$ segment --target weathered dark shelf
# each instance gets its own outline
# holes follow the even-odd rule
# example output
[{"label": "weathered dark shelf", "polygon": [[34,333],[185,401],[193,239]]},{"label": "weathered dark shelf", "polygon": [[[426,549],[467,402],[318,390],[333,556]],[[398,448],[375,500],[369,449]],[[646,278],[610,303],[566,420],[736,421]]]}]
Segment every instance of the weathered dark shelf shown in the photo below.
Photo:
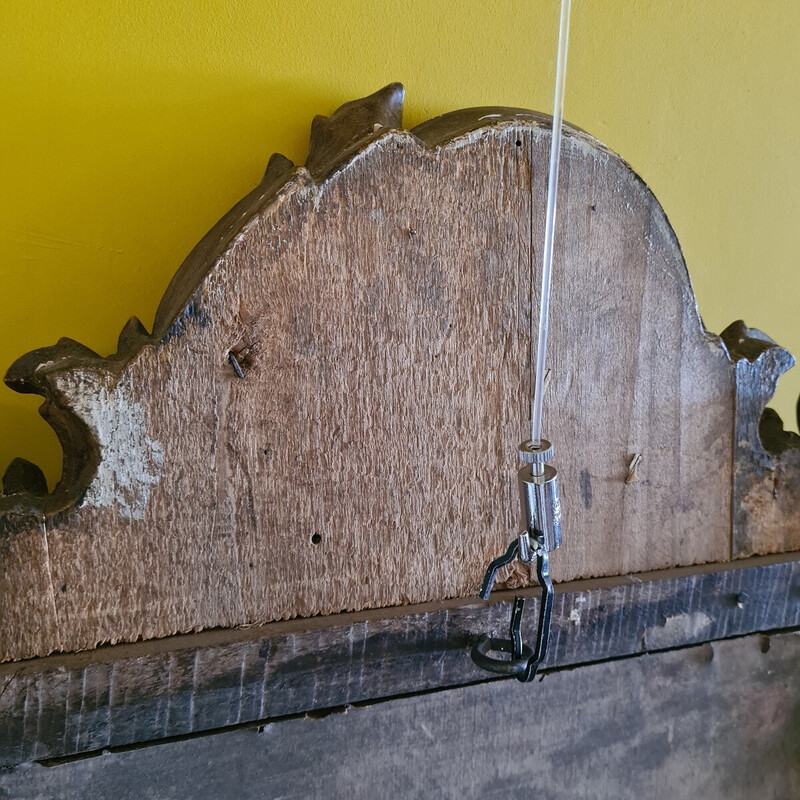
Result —
[{"label": "weathered dark shelf", "polygon": [[393,798],[483,798],[490,800],[534,796],[565,800],[611,800],[618,798],[733,800],[783,800],[800,797],[800,773],[796,768],[800,726],[798,715],[800,632],[781,632],[769,635],[757,634],[550,672],[532,687],[512,681],[491,681],[446,691],[396,698],[384,703],[347,706],[340,713],[286,718],[149,744],[97,752],[88,757],[22,764],[0,774],[0,794],[20,800],[91,797],[136,800],[147,797],[201,800],[283,798],[373,800],[378,786],[382,796]]}]

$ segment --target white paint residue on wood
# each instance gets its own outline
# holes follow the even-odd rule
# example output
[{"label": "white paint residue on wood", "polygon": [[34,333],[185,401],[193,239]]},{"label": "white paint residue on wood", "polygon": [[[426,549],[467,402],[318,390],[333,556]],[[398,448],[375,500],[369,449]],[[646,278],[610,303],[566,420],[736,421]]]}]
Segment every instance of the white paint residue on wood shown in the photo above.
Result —
[{"label": "white paint residue on wood", "polygon": [[677,636],[688,641],[701,639],[704,632],[712,623],[713,619],[703,612],[697,610],[696,612],[680,614],[667,617],[663,625],[649,628],[645,631],[644,639],[645,649],[650,650],[656,650],[671,646]]},{"label": "white paint residue on wood", "polygon": [[142,520],[151,494],[151,487],[159,482],[164,461],[164,449],[162,443],[147,436],[148,427],[142,404],[131,397],[129,381],[123,380],[109,387],[109,376],[89,373],[75,374],[72,386],[59,386],[69,396],[74,410],[92,431],[100,447],[100,462],[95,475],[86,492],[82,505],[92,507],[116,507],[119,516],[126,519]]}]

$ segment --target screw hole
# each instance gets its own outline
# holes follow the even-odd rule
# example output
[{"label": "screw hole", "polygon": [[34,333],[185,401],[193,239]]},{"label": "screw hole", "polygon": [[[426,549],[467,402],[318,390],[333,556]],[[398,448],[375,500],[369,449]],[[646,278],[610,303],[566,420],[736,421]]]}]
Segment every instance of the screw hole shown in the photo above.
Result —
[{"label": "screw hole", "polygon": [[318,533],[314,533],[311,538],[311,542],[316,545],[320,543],[322,539],[322,536]]},{"label": "screw hole", "polygon": [[522,141],[518,139],[515,143],[517,147],[521,147],[522,145]]}]

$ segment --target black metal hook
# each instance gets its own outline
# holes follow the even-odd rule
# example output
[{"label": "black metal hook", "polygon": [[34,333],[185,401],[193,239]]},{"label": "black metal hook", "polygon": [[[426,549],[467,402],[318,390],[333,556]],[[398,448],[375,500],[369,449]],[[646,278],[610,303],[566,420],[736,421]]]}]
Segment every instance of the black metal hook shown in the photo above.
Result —
[{"label": "black metal hook", "polygon": [[[531,682],[547,653],[553,598],[553,585],[549,573],[549,563],[547,551],[540,548],[536,554],[536,569],[541,591],[537,636],[534,651],[522,642],[521,627],[525,598],[516,595],[513,603],[508,640],[483,635],[473,649],[471,654],[473,662],[481,668],[499,674],[516,677],[520,682]],[[509,547],[505,554],[491,562],[485,575],[479,595],[483,599],[489,598],[499,568],[509,564],[519,555],[519,543],[516,539]],[[493,652],[510,654],[509,658],[492,657]]]},{"label": "black metal hook", "polygon": [[506,552],[501,556],[493,560],[489,565],[486,572],[478,594],[481,599],[486,600],[489,598],[498,572],[501,567],[511,564],[519,555],[519,540],[515,539],[509,546]]}]

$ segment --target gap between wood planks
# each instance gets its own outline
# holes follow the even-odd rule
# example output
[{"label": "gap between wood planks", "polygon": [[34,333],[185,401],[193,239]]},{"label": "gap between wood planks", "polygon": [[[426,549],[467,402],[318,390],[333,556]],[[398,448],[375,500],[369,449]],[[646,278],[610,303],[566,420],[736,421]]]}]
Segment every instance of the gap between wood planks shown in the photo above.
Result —
[{"label": "gap between wood planks", "polygon": [[[101,646],[93,650],[60,654],[0,664],[1,696],[11,679],[46,670],[82,668],[91,664],[102,664],[124,659],[156,655],[190,648],[211,647],[280,635],[347,626],[367,621],[372,622],[408,616],[475,606],[510,603],[515,595],[526,597],[538,597],[539,591],[537,586],[526,588],[493,592],[491,599],[485,603],[476,597],[458,598],[413,605],[397,606],[313,617],[303,617],[257,625],[244,626],[228,629],[211,629],[190,634],[183,634],[140,642]],[[792,553],[779,553],[728,562],[701,564],[647,572],[566,582],[555,585],[555,594],[582,593],[598,589],[637,584],[800,561],[800,551]]]},{"label": "gap between wood planks", "polygon": [[[457,691],[468,687],[513,680],[508,677],[489,677],[457,685],[432,688],[413,692],[406,692],[309,711],[264,718],[216,728],[122,745],[107,747],[59,757],[36,759],[31,762],[47,768],[51,768],[98,757],[108,754],[131,752],[182,741],[188,741],[240,730],[254,730],[260,734],[267,726],[293,720],[304,719],[312,722],[337,714],[347,714],[352,709],[356,710],[389,703],[404,699]],[[705,642],[643,651],[638,653],[611,657],[585,662],[542,669],[534,683],[541,683],[549,675],[576,670],[604,663],[631,660],[678,651],[710,649],[709,663],[713,658],[713,646],[717,639]],[[726,637],[726,641],[757,637],[761,638],[760,649],[763,654],[770,650],[769,637],[786,634],[800,634],[800,627],[792,627]]]}]

